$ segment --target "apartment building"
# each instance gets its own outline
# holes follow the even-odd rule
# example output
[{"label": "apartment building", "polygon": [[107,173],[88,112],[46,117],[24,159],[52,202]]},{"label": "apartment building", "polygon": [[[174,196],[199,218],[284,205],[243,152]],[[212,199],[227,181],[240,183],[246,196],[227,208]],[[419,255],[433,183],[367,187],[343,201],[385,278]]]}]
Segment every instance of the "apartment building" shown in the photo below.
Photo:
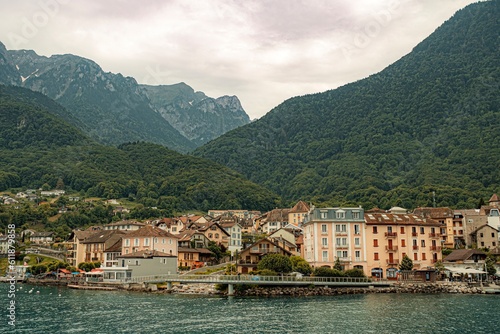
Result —
[{"label": "apartment building", "polygon": [[365,212],[364,217],[366,224],[366,229],[365,233],[367,261],[365,274],[382,278],[396,279],[399,265],[403,257],[406,255],[413,261],[414,269],[422,269],[433,266],[437,261],[442,260],[441,250],[443,241],[440,233],[444,223],[429,218],[425,218],[414,214],[396,214],[375,209],[371,210]]},{"label": "apartment building", "polygon": [[338,207],[334,208],[312,208],[307,219],[303,225],[303,249],[304,259],[313,267],[328,267],[333,268],[337,258],[345,270],[356,268],[364,270],[367,274],[367,254],[365,250],[366,240],[364,213],[363,207]]}]

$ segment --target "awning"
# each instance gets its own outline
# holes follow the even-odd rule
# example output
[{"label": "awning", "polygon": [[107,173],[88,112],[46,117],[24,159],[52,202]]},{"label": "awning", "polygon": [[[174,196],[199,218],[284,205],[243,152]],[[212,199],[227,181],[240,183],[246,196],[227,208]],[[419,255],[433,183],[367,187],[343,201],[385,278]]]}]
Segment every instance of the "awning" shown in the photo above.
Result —
[{"label": "awning", "polygon": [[70,274],[72,273],[68,270],[63,268],[60,268],[59,271],[64,274]]},{"label": "awning", "polygon": [[480,270],[469,268],[455,268],[445,267],[445,269],[453,273],[466,274],[483,274],[488,272]]}]

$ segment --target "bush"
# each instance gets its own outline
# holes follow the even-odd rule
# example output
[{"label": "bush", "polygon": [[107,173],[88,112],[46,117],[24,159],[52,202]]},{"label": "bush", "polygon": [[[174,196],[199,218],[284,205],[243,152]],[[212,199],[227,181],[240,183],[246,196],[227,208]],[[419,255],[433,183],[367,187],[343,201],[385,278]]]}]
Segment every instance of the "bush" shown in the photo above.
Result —
[{"label": "bush", "polygon": [[315,268],[314,272],[313,270],[313,275],[317,277],[343,277],[345,276],[344,272],[326,267],[318,267],[320,268]]},{"label": "bush", "polygon": [[345,276],[350,277],[365,277],[363,270],[359,269],[350,269],[345,271]]}]

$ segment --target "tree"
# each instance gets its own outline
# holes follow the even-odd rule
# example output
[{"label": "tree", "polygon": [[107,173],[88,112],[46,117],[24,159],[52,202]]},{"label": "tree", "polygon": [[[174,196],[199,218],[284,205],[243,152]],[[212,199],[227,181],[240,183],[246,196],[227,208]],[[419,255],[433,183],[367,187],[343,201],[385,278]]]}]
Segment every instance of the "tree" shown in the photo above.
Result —
[{"label": "tree", "polygon": [[291,256],[290,259],[292,263],[292,271],[301,273],[302,274],[307,275],[311,274],[312,270],[312,269],[308,262],[303,259],[302,257],[298,256]]},{"label": "tree", "polygon": [[207,248],[214,254],[214,258],[217,263],[218,263],[226,256],[230,255],[222,245],[217,245],[217,243],[213,241],[210,241]]},{"label": "tree", "polygon": [[404,271],[409,271],[413,270],[413,262],[406,254],[403,258],[399,267],[399,270]]},{"label": "tree", "polygon": [[488,254],[485,260],[486,268],[488,275],[494,275],[496,272],[495,263],[496,265],[496,259],[492,254]]},{"label": "tree", "polygon": [[333,269],[340,271],[343,271],[344,268],[343,267],[341,263],[340,264],[340,260],[337,256],[337,258],[334,265]]},{"label": "tree", "polygon": [[257,265],[257,269],[262,270],[268,269],[276,272],[281,274],[288,273],[292,271],[292,262],[288,256],[279,254],[266,254],[262,259]]}]

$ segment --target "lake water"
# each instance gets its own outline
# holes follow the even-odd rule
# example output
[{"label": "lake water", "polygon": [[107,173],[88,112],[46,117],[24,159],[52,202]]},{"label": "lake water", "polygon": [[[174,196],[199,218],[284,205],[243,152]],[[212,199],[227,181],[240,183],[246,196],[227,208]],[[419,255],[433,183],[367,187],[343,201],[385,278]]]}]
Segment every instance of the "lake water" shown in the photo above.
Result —
[{"label": "lake water", "polygon": [[[16,306],[16,328],[8,325],[8,284],[1,283],[0,288],[0,300],[1,312],[0,333],[500,333],[500,295],[402,294],[375,294],[314,297],[280,297],[274,298],[252,297],[214,297],[185,295],[153,294],[118,291],[86,291],[55,287],[34,286],[18,284],[15,298]],[[27,292],[33,288],[33,293]]]}]

